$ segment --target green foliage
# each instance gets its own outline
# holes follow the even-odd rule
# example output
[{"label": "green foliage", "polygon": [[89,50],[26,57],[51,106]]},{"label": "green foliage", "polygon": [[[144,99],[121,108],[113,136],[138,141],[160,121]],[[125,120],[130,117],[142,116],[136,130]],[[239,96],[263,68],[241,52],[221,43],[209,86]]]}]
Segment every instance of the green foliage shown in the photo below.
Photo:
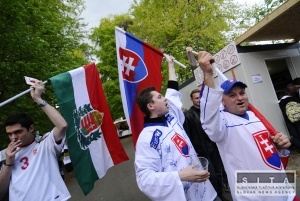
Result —
[{"label": "green foliage", "polygon": [[[28,76],[37,78],[41,80],[46,80],[55,75],[80,66],[87,62],[83,54],[78,53],[83,47],[79,45],[84,35],[82,29],[84,25],[80,23],[78,17],[83,8],[83,0],[69,1],[71,0],[62,1],[16,0],[12,1],[6,0],[1,0],[0,5],[0,68],[1,72],[0,77],[0,101],[2,102],[29,88],[25,83],[24,76]],[[0,108],[1,113],[0,122],[3,122],[8,115],[18,112],[25,112],[31,115],[35,121],[37,130],[43,133],[52,129],[53,125],[33,101],[28,93],[27,94],[5,105]],[[47,91],[43,96],[50,104],[54,105],[56,101],[49,85]],[[7,141],[7,135],[1,135],[1,141],[0,148],[4,147]],[[3,128],[1,133],[5,132]]]},{"label": "green foliage", "polygon": [[[169,54],[173,55],[176,59],[187,66],[189,65],[185,51],[186,47],[191,47],[196,51],[205,50],[211,52],[216,52],[223,47],[228,41],[223,33],[229,29],[226,19],[233,18],[233,16],[225,10],[223,10],[224,4],[224,0],[217,0],[213,1],[205,0],[188,1],[180,0],[175,1],[161,0],[142,0],[139,5],[133,5],[132,14],[134,17],[133,24],[129,26],[128,30],[136,36]],[[190,68],[184,69],[178,66],[177,73],[179,83],[182,83],[193,75]],[[166,86],[167,76],[167,67],[163,67],[164,82],[163,86]]]},{"label": "green foliage", "polygon": [[97,65],[100,72],[104,90],[107,98],[113,119],[124,117],[122,104],[121,99],[119,86],[118,73],[116,53],[115,30],[115,26],[123,27],[126,29],[131,22],[130,16],[125,14],[126,15],[113,16],[106,18],[102,19],[98,28],[95,28],[90,38],[99,48],[96,48],[94,54],[100,58],[100,62]]},{"label": "green foliage", "polygon": [[287,0],[264,0],[264,5],[262,6],[256,5],[255,10],[256,8],[256,22],[260,21],[262,19],[268,14],[270,13],[279,6]]},{"label": "green foliage", "polygon": [[[132,6],[130,15],[117,15],[102,19],[100,23],[99,27],[95,28],[90,38],[97,46],[95,53],[100,59],[99,66],[101,77],[110,107],[114,119],[124,116],[123,113],[119,88],[117,66],[114,31],[116,26],[120,27],[152,45],[162,50],[167,54],[171,54],[179,61],[189,67],[185,49],[189,46],[193,47],[196,51],[201,50],[206,50],[212,52],[216,52],[229,42],[227,38],[222,34],[230,29],[226,20],[234,17],[224,5],[229,5],[222,0],[208,1],[210,0],[185,1],[181,0],[177,1],[159,0],[141,0],[138,4],[136,0]],[[177,67],[177,72],[179,83],[183,83],[187,79],[194,75],[190,68],[185,68]],[[162,73],[164,80],[162,91],[164,92],[167,80],[167,66],[165,62],[162,65]]]}]

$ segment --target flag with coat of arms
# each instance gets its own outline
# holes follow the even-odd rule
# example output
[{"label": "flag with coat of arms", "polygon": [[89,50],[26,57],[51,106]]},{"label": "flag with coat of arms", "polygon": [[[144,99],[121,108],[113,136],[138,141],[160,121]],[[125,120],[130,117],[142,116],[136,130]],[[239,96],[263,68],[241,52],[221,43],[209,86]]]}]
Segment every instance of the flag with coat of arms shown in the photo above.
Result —
[{"label": "flag with coat of arms", "polygon": [[134,145],[135,146],[137,140],[139,135],[143,128],[143,120],[145,115],[142,113],[135,101],[136,95],[142,90],[148,87],[153,86],[159,92],[161,88],[162,79],[161,70],[161,64],[163,56],[163,52],[160,50],[143,41],[118,27],[116,27],[115,30],[117,59],[118,63],[119,81],[122,100],[125,116],[129,126],[132,133],[132,137]]},{"label": "flag with coat of arms", "polygon": [[78,183],[86,196],[94,187],[94,182],[104,176],[109,168],[129,159],[119,140],[109,109],[104,93],[98,70],[97,71],[96,64],[92,63],[87,65],[55,76],[50,79],[55,91],[58,102],[60,112],[67,122],[68,126],[66,137],[71,161],[74,168],[75,175]]}]

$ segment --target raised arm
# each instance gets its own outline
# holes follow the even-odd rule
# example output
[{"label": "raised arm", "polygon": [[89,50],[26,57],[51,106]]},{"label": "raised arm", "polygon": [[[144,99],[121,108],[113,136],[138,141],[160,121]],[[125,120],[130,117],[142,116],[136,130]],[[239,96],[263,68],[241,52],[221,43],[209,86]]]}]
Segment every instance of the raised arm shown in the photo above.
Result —
[{"label": "raised arm", "polygon": [[212,64],[214,61],[214,60],[213,56],[209,53],[205,51],[200,51],[198,54],[198,60],[200,67],[202,70],[204,74],[204,84],[209,87],[211,88],[215,88],[214,80],[213,75],[213,68]]},{"label": "raised arm", "polygon": [[173,61],[174,57],[167,55],[165,55],[166,60],[168,64],[169,72],[169,80],[177,81],[176,72],[175,73],[174,63]]},{"label": "raised arm", "polygon": [[32,86],[33,90],[31,91],[31,95],[33,99],[41,108],[46,114],[50,120],[51,120],[54,125],[53,133],[55,141],[58,143],[62,140],[65,135],[67,127],[67,123],[65,120],[57,110],[52,106],[48,104],[41,98],[41,94],[45,92],[45,87],[42,81],[36,81]]}]

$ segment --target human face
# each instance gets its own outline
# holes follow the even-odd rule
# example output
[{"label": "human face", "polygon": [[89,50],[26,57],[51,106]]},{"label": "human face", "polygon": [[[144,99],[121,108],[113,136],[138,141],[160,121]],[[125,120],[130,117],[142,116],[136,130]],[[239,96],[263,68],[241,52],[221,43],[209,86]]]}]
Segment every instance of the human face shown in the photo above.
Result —
[{"label": "human face", "polygon": [[246,112],[248,108],[248,104],[249,104],[247,95],[244,88],[240,86],[234,86],[229,93],[223,95],[222,103],[223,103],[225,109],[229,112],[233,114],[240,115],[244,115]]},{"label": "human face", "polygon": [[191,99],[194,107],[199,108],[200,108],[200,99],[199,94],[201,93],[197,92],[192,94],[192,98]]},{"label": "human face", "polygon": [[6,126],[6,132],[8,135],[9,139],[13,142],[15,142],[19,140],[22,142],[22,146],[26,146],[30,144],[34,139],[34,135],[32,133],[34,129],[34,127],[35,126],[31,125],[28,131],[27,128],[23,127],[18,123],[19,124],[9,125],[11,126]]},{"label": "human face", "polygon": [[154,118],[163,116],[169,112],[169,108],[167,103],[167,99],[162,95],[156,91],[152,91],[151,93],[152,97],[152,102],[148,103],[148,105],[147,105],[151,113],[150,118]]}]

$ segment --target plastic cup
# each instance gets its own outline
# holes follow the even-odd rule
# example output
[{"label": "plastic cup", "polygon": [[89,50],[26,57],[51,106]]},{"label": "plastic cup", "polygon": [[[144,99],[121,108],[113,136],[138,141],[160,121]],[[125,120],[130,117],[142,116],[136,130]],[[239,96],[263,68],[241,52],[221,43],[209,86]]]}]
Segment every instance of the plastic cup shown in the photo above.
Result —
[{"label": "plastic cup", "polygon": [[208,159],[207,159],[204,157],[198,157],[200,164],[201,167],[199,167],[199,170],[204,170],[208,171],[208,166],[209,162]]}]

